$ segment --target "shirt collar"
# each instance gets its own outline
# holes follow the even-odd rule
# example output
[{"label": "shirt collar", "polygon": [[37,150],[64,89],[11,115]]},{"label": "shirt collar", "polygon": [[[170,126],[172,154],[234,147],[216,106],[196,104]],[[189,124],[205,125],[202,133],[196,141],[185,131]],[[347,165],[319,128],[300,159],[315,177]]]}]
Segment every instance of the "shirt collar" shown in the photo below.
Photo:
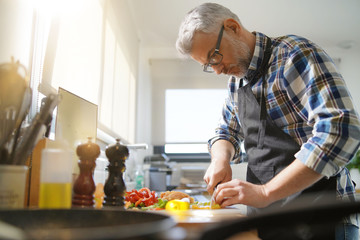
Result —
[{"label": "shirt collar", "polygon": [[266,36],[263,34],[259,32],[254,32],[252,33],[256,35],[256,42],[254,50],[253,56],[248,69],[245,75],[247,79],[251,79],[252,75],[254,75],[255,74],[257,69],[260,68],[262,61],[264,57],[265,48],[266,42]]}]

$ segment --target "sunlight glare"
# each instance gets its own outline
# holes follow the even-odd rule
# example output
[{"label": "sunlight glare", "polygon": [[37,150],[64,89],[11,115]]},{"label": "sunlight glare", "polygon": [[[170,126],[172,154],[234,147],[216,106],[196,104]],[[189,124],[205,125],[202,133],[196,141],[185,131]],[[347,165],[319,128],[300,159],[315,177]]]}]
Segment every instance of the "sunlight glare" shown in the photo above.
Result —
[{"label": "sunlight glare", "polygon": [[40,14],[45,15],[49,17],[56,16],[61,16],[65,14],[73,14],[83,10],[83,8],[86,4],[86,0],[33,0],[34,4],[34,7]]}]

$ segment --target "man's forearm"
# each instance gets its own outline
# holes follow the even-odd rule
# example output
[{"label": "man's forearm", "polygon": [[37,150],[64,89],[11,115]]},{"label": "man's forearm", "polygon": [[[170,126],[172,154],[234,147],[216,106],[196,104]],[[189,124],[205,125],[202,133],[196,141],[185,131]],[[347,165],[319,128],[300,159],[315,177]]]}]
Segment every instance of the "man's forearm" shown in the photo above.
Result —
[{"label": "man's forearm", "polygon": [[229,162],[233,157],[235,153],[234,146],[229,141],[225,140],[218,140],[212,145],[211,150],[211,157],[212,161],[222,161]]},{"label": "man's forearm", "polygon": [[301,161],[297,159],[277,175],[270,181],[264,185],[264,189],[267,196],[271,203],[291,195],[297,192],[301,191],[315,183],[320,180],[324,176],[318,173],[304,165]]}]

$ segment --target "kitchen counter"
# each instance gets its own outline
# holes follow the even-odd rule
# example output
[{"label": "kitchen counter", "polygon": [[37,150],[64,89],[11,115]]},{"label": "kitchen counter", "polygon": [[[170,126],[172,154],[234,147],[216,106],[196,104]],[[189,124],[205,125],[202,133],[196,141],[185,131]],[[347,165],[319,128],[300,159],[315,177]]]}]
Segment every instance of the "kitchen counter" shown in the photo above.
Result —
[{"label": "kitchen counter", "polygon": [[[225,221],[230,221],[237,218],[246,217],[246,205],[239,204],[223,209],[199,210],[190,210],[186,211],[172,212],[165,211],[162,213],[170,215],[174,218],[177,223],[176,227],[158,237],[159,239],[164,240],[180,239],[185,240],[193,240],[198,239],[201,235],[203,231],[210,227]],[[195,201],[202,202],[208,202],[211,200],[211,196],[203,189],[194,189],[188,188],[186,189],[176,189],[176,191],[181,191],[186,193],[193,197]],[[252,231],[239,234],[229,239],[252,240],[259,239],[257,236],[256,230]]]},{"label": "kitchen counter", "polygon": [[[228,209],[202,210],[192,210],[187,214],[180,215],[175,217],[178,227],[185,229],[188,235],[186,239],[195,239],[207,228],[222,222],[244,217],[246,217],[241,210],[234,208]],[[248,232],[244,234],[240,234],[235,239],[258,239],[257,236],[256,231],[252,232]],[[246,236],[246,238],[242,238],[242,235]],[[252,238],[248,238],[251,234]]]},{"label": "kitchen counter", "polygon": [[[199,210],[190,210],[186,211],[170,212],[164,211],[164,214],[167,214],[173,217],[177,223],[176,227],[166,232],[159,237],[159,239],[164,240],[176,239],[189,240],[193,240],[198,239],[201,235],[203,231],[210,227],[215,225],[226,221],[230,221],[233,219],[237,219],[242,217],[246,217],[240,209],[234,208],[227,208],[225,209]],[[258,239],[257,235],[256,230],[252,231],[239,234],[229,239],[249,240]]]},{"label": "kitchen counter", "polygon": [[[189,240],[193,240],[198,239],[201,235],[203,231],[210,227],[225,221],[231,221],[232,219],[236,219],[246,217],[246,206],[241,204],[237,204],[227,208],[222,209],[200,210],[193,210],[173,212],[164,211],[163,213],[169,215],[173,217],[177,223],[176,227],[167,232],[159,237],[159,239],[164,240],[176,239]],[[177,189],[177,190],[189,193],[193,197],[195,201],[204,202],[210,202],[211,197],[206,191],[202,191],[194,189]],[[259,239],[257,236],[256,230],[247,232],[237,235],[229,239],[248,240],[252,240]]]}]

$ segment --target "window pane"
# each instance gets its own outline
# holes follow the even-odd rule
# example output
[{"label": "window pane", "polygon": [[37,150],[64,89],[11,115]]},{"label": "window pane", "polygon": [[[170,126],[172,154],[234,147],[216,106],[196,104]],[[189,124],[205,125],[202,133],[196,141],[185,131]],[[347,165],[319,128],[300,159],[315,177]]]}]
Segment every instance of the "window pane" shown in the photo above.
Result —
[{"label": "window pane", "polygon": [[165,94],[166,99],[165,114],[165,141],[168,143],[173,143],[190,142],[194,143],[199,142],[207,142],[209,138],[213,136],[215,128],[220,117],[222,106],[227,93],[227,89],[168,89]]},{"label": "window pane", "polygon": [[128,60],[125,56],[115,32],[108,21],[106,21],[104,63],[102,90],[100,105],[100,122],[114,133],[123,139],[131,143],[135,141],[135,103],[136,96],[135,94],[136,80],[131,71]]},{"label": "window pane", "polygon": [[97,0],[86,1],[81,11],[70,11],[66,14],[61,15],[61,22],[56,56],[52,82],[52,86],[56,88],[60,86],[67,90],[72,92],[96,104],[98,103],[98,94],[100,73],[101,59],[102,13],[102,8]]},{"label": "window pane", "polygon": [[[34,89],[40,89],[45,95],[60,87],[97,105],[99,110],[99,128],[105,133],[112,137],[120,137],[126,141],[133,142],[135,138],[135,132],[136,82],[135,75],[138,67],[129,68],[137,65],[136,58],[130,58],[137,55],[138,42],[128,41],[124,36],[137,39],[136,31],[131,28],[128,22],[119,21],[118,11],[113,11],[113,3],[106,4],[102,1],[96,0],[79,0],[75,1],[65,0],[57,0],[52,4],[40,4],[42,11],[47,17],[38,19],[36,39],[34,40],[36,55],[39,59],[39,64],[34,64],[34,68],[40,69],[37,79],[34,83]],[[58,22],[49,20],[60,18],[59,24],[53,24]],[[51,6],[56,11],[48,11]],[[126,9],[121,8],[120,12],[126,12]],[[48,39],[49,35],[49,42],[43,41]],[[53,29],[55,34],[51,34]]]},{"label": "window pane", "polygon": [[113,97],[114,91],[113,93],[114,85],[114,65],[116,49],[116,43],[114,33],[110,26],[107,20],[106,26],[105,43],[104,64],[104,68],[102,88],[101,102],[100,113],[100,122],[110,129],[112,125],[113,103]]},{"label": "window pane", "polygon": [[113,121],[113,130],[118,133],[127,140],[128,132],[128,121],[129,103],[128,98],[129,100],[129,76],[130,76],[128,64],[119,46],[117,44],[116,53],[114,83],[114,98]]},{"label": "window pane", "polygon": [[135,142],[135,138],[136,118],[136,80],[133,74],[131,72],[129,82],[130,80],[129,87],[129,114],[128,118],[129,122],[128,127],[128,138],[127,138],[129,142],[133,143]]}]

